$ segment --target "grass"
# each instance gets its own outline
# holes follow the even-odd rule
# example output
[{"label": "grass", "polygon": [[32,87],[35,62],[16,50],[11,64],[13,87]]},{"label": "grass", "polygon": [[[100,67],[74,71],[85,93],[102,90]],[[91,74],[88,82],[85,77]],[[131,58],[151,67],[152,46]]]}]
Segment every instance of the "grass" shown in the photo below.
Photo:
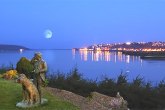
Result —
[{"label": "grass", "polygon": [[44,105],[38,106],[40,107],[35,107],[28,109],[17,108],[16,105],[16,103],[21,101],[22,99],[22,89],[20,84],[16,83],[13,81],[8,81],[0,78],[0,110],[2,109],[5,110],[78,110],[78,107],[75,106],[68,102],[64,101],[63,101],[60,99],[54,96],[53,96],[45,90],[43,88],[43,97],[47,99],[48,99],[48,103]]}]

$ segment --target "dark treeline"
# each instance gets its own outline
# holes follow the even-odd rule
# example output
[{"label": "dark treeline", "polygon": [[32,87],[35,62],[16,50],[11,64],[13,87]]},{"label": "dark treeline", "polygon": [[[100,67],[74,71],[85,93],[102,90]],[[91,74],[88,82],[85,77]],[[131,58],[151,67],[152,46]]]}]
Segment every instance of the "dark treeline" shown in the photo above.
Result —
[{"label": "dark treeline", "polygon": [[4,65],[1,65],[0,68],[0,74],[2,74],[9,70],[14,69],[14,67],[12,63],[8,66]]},{"label": "dark treeline", "polygon": [[138,109],[164,109],[165,107],[165,81],[163,80],[161,81],[155,86],[152,85],[151,82],[145,82],[143,78],[139,76],[138,76],[131,81],[133,82],[128,82],[127,75],[123,73],[122,73],[118,76],[116,80],[106,77],[104,78],[100,81],[88,80],[83,78],[82,76],[83,75],[79,73],[77,68],[75,68],[68,74],[66,74],[58,72],[52,74],[48,76],[47,75],[48,81],[49,81],[48,86],[57,88],[67,90],[80,95],[86,97],[90,96],[90,93],[96,91],[103,94],[110,96],[116,96],[116,93],[119,92],[124,99],[128,101],[128,106],[129,108]]}]

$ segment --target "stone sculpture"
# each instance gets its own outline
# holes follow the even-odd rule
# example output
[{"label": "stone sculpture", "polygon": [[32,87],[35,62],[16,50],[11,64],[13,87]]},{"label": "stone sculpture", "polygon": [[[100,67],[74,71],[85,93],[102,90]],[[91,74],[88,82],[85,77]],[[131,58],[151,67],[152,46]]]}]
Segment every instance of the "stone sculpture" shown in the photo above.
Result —
[{"label": "stone sculpture", "polygon": [[35,86],[36,86],[39,93],[40,102],[41,104],[41,99],[42,95],[41,90],[41,86],[45,84],[45,74],[47,70],[47,66],[46,62],[42,59],[42,57],[41,53],[35,53],[35,54],[32,60],[31,61],[32,65],[33,63],[34,69],[34,71],[33,75],[34,73],[33,77]]},{"label": "stone sculpture", "polygon": [[22,90],[23,96],[23,98],[22,102],[17,103],[17,105],[15,106],[22,107],[28,107],[35,106],[39,104],[39,95],[38,91],[36,87],[31,80],[28,79],[25,75],[26,74],[20,74],[18,77],[17,82],[21,84],[22,84],[22,88],[23,92]]},{"label": "stone sculpture", "polygon": [[42,96],[41,91],[41,87],[44,83],[45,85],[45,74],[47,70],[47,65],[45,61],[43,61],[41,53],[35,53],[34,57],[32,58],[31,63],[33,65],[33,69],[34,69],[32,72],[33,79],[33,83],[30,79],[27,78],[25,74],[19,74],[17,81],[17,82],[22,84],[23,94],[23,100],[15,105],[18,107],[26,108],[28,107],[39,106],[37,105],[43,104],[47,102],[47,99],[43,99]]}]

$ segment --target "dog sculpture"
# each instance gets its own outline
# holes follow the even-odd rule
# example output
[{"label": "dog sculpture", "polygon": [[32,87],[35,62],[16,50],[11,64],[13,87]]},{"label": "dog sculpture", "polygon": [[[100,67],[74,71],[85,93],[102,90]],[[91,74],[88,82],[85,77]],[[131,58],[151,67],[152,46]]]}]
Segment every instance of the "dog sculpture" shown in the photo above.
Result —
[{"label": "dog sculpture", "polygon": [[23,102],[27,102],[29,104],[38,104],[39,102],[39,94],[37,89],[33,83],[33,82],[28,79],[25,74],[19,74],[17,81],[17,82],[22,84],[23,94]]}]

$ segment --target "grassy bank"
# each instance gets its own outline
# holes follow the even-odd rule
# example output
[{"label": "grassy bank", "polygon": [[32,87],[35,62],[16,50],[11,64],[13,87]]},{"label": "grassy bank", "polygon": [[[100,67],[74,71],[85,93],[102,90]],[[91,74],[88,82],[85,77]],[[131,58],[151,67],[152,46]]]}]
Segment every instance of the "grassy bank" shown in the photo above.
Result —
[{"label": "grassy bank", "polygon": [[[18,108],[15,106],[18,101],[19,103],[22,99],[22,89],[21,85],[16,83],[13,81],[9,81],[2,79],[0,79],[0,110],[21,110],[21,108]],[[71,104],[67,102],[63,101],[58,98],[53,96],[43,89],[43,94],[44,98],[48,99],[49,102],[47,104],[37,107],[35,107],[27,110],[77,110],[78,108]],[[25,110],[24,108],[23,110]]]},{"label": "grassy bank", "polygon": [[[80,95],[86,97],[90,96],[90,93],[95,91],[109,96],[115,96],[118,91],[124,99],[128,101],[128,107],[132,109],[138,109],[142,110],[145,109],[149,109],[160,110],[165,108],[165,81],[163,80],[158,83],[158,84],[153,86],[151,82],[145,82],[143,78],[139,76],[135,77],[130,83],[126,74],[122,73],[115,79],[110,78],[106,77],[100,81],[88,80],[84,78],[83,77],[79,72],[77,68],[74,68],[70,73],[66,74],[66,73],[57,72],[50,74],[52,75],[47,76],[48,82],[48,86],[57,88],[67,90]],[[0,98],[0,110],[1,108],[10,109],[19,109],[15,107],[16,102],[22,101],[21,100],[21,85],[18,84],[10,81],[7,81],[0,79],[0,93],[1,91]],[[57,98],[52,97],[52,96],[45,91],[44,92],[44,97],[46,97],[49,101],[50,99],[50,103],[47,105],[42,106],[43,109],[58,109],[56,110],[65,109],[76,109],[74,106],[66,102],[64,102]],[[41,109],[41,107],[37,107],[39,108],[34,108],[37,109]],[[4,68],[3,71],[5,70]]]},{"label": "grassy bank", "polygon": [[135,78],[130,82],[128,82],[128,79],[126,74],[121,73],[117,78],[118,79],[114,79],[106,77],[102,80],[100,81],[96,81],[84,79],[80,73],[79,73],[77,68],[73,69],[69,74],[66,75],[59,72],[51,74],[53,75],[48,76],[49,84],[47,84],[51,87],[53,87],[66,90],[71,91],[82,96],[89,97],[91,92],[96,91],[103,94],[111,96],[116,96],[116,93],[119,92],[124,99],[128,101],[128,107],[132,109],[132,108],[135,109],[164,109],[165,107],[165,82],[164,80],[160,81],[160,83],[155,86],[153,86],[151,82],[145,82],[143,78],[139,76],[138,76]]}]

